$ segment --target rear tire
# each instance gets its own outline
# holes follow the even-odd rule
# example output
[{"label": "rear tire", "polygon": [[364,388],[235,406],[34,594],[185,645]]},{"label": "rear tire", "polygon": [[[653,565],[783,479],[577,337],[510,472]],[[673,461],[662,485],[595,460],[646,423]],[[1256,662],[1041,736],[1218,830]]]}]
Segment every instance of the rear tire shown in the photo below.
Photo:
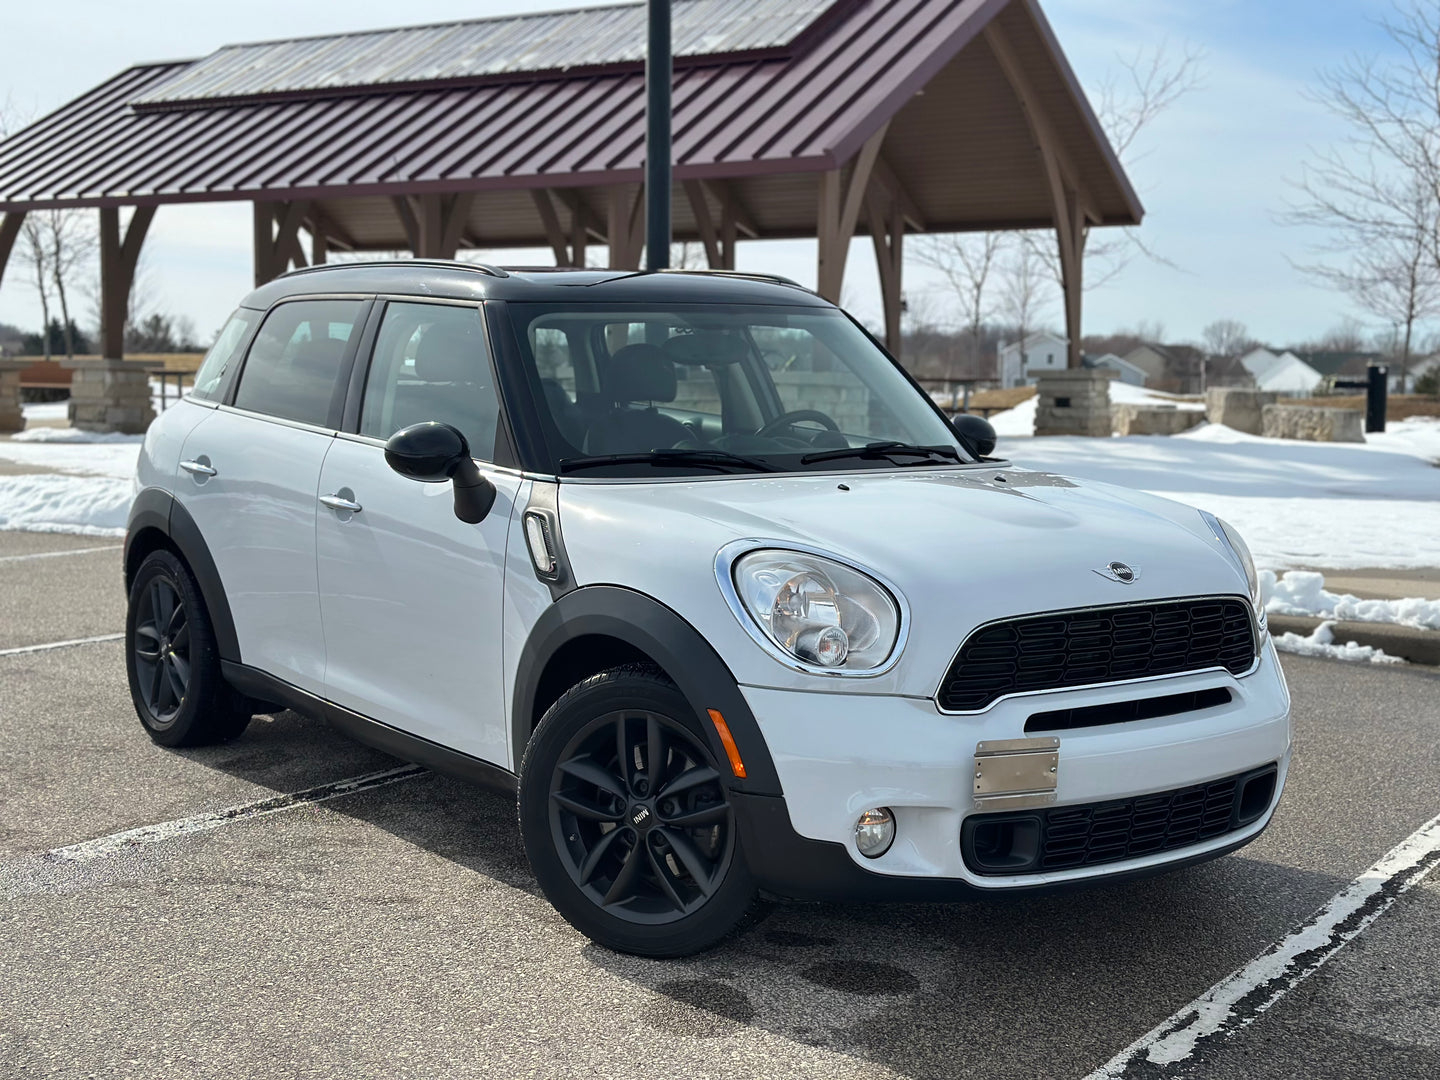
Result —
[{"label": "rear tire", "polygon": [[530,864],[546,897],[576,929],[598,943],[616,951],[661,958],[688,955],[713,946],[737,925],[755,900],[755,888],[744,859],[724,779],[690,704],[657,669],[636,665],[604,671],[569,689],[545,714],[526,749],[520,772],[519,812],[521,832]]},{"label": "rear tire", "polygon": [[161,549],[147,556],[135,574],[130,592],[125,635],[127,674],[134,707],[144,728],[156,743],[169,747],[208,745],[227,741],[238,736],[251,721],[253,703],[224,682],[212,623],[197,583],[185,563],[172,552]]}]

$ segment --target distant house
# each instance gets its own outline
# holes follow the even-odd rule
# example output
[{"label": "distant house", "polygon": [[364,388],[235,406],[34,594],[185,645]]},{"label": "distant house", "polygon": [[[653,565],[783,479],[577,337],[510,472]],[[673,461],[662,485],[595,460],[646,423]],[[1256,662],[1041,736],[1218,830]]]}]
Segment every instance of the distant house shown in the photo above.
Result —
[{"label": "distant house", "polygon": [[1412,357],[1407,371],[1407,385],[1403,390],[1400,386],[1400,373],[1397,365],[1391,364],[1388,379],[1388,388],[1390,393],[1413,393],[1416,382],[1423,376],[1432,371],[1440,371],[1440,352],[1426,357]]},{"label": "distant house", "polygon": [[1132,385],[1143,386],[1147,384],[1148,374],[1144,369],[1111,352],[1097,357],[1085,356],[1083,360],[1086,367],[1114,371],[1118,380]]},{"label": "distant house", "polygon": [[1240,358],[1240,363],[1253,377],[1257,389],[1289,396],[1307,396],[1316,392],[1324,382],[1323,375],[1289,350],[1277,354],[1264,347],[1257,347]]},{"label": "distant house", "polygon": [[1002,342],[998,350],[999,372],[1002,386],[1008,388],[1034,384],[1040,374],[1049,371],[1065,370],[1068,362],[1068,340],[1048,331],[1027,335],[1023,342]]},{"label": "distant house", "polygon": [[1293,354],[1319,373],[1328,388],[1337,378],[1348,381],[1368,379],[1368,367],[1372,364],[1386,364],[1386,359],[1381,353],[1353,351],[1333,351],[1298,351]]},{"label": "distant house", "polygon": [[1204,354],[1190,345],[1164,345],[1148,343],[1138,346],[1125,356],[1124,360],[1147,373],[1145,385],[1151,388],[1174,393],[1193,394],[1202,392]]}]

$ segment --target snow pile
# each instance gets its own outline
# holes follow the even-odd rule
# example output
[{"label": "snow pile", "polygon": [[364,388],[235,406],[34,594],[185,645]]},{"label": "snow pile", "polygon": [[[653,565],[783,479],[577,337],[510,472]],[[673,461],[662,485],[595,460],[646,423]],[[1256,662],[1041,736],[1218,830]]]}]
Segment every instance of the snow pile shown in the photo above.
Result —
[{"label": "snow pile", "polygon": [[11,436],[11,442],[37,443],[143,443],[143,435],[93,432],[69,427],[36,427],[26,429]]},{"label": "snow pile", "polygon": [[1440,424],[1428,419],[1399,422],[1365,444],[1328,444],[1254,437],[1219,425],[1205,424],[1173,437],[1117,437],[1106,439],[1075,437],[1015,438],[1011,424],[1019,419],[1019,408],[992,418],[1002,436],[997,453],[1024,467],[1145,491],[1216,513],[1232,523],[1244,535],[1261,569],[1283,570],[1314,565],[1338,569],[1374,567],[1409,568],[1440,566],[1440,472],[1433,464],[1440,456]]},{"label": "snow pile", "polygon": [[1016,437],[1033,436],[1038,398],[1038,394],[1026,400],[1014,408],[990,416],[989,421],[1000,437]]},{"label": "snow pile", "polygon": [[1276,636],[1272,640],[1279,651],[1301,655],[1375,664],[1400,664],[1405,662],[1402,658],[1393,656],[1371,646],[1362,646],[1352,641],[1342,645],[1336,644],[1333,631],[1334,622],[1324,622],[1307,637],[1291,632]]},{"label": "snow pile", "polygon": [[22,530],[112,536],[124,535],[134,484],[128,479],[55,475],[23,475],[0,478],[0,530]]},{"label": "snow pile", "polygon": [[[103,476],[126,479],[134,475],[137,459],[143,438],[139,436],[101,436],[101,441],[45,438],[0,440],[0,461],[79,475]],[[41,429],[34,432],[54,431],[64,433],[71,429]],[[22,431],[21,436],[32,434]]]},{"label": "snow pile", "polygon": [[1109,394],[1112,404],[1173,405],[1177,410],[1205,412],[1206,408],[1205,402],[1199,399],[1170,394],[1119,381],[1114,379],[1109,386]]},{"label": "snow pile", "polygon": [[1323,574],[1307,571],[1291,571],[1278,579],[1272,571],[1261,571],[1262,596],[1267,598],[1265,609],[1270,614],[1324,617],[1330,619],[1399,624],[1421,629],[1440,630],[1440,600],[1409,598],[1396,600],[1362,599],[1351,594],[1338,594],[1326,591]]},{"label": "snow pile", "polygon": [[22,405],[22,413],[27,422],[66,420],[68,416],[68,401],[63,400],[58,402],[40,402],[26,403]]}]

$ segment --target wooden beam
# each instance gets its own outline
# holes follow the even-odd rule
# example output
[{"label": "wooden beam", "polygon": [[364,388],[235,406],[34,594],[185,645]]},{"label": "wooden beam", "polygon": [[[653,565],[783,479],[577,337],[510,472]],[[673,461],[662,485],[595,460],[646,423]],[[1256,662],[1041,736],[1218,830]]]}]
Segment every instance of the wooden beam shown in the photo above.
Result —
[{"label": "wooden beam", "polygon": [[310,224],[311,242],[311,265],[324,265],[328,260],[328,241],[323,228],[317,226],[312,217]]},{"label": "wooden beam", "polygon": [[573,264],[570,250],[549,190],[536,188],[531,190],[531,194],[556,261],[557,268]]},{"label": "wooden beam", "polygon": [[446,197],[443,209],[443,217],[440,242],[440,257],[446,259],[454,259],[463,240],[467,239],[467,228],[470,214],[475,198],[475,192],[463,192]]},{"label": "wooden beam", "polygon": [[873,168],[888,126],[888,121],[862,145],[847,175],[838,168],[821,174],[818,214],[818,257],[817,278],[819,294],[833,303],[839,303],[850,241],[853,236]]},{"label": "wooden beam", "polygon": [[901,322],[903,311],[902,277],[903,271],[903,244],[905,217],[898,198],[892,192],[887,203],[876,189],[874,184],[865,193],[865,204],[868,226],[875,250],[881,286],[884,313],[886,346],[897,359],[901,354],[902,338]]},{"label": "wooden beam", "polygon": [[421,244],[421,235],[420,224],[414,208],[411,204],[408,197],[402,196],[393,196],[391,201],[406,237],[408,246],[413,254],[418,254]]},{"label": "wooden beam", "polygon": [[608,192],[607,239],[610,250],[609,266],[613,269],[639,270],[643,241],[643,185],[636,185],[633,189],[623,186],[611,187]]},{"label": "wooden beam", "polygon": [[304,268],[307,263],[299,238],[299,232],[308,211],[309,202],[302,200],[298,200],[287,203],[278,204],[275,209],[277,227],[274,239],[274,260],[272,264],[277,275],[286,271],[292,264],[297,268]]},{"label": "wooden beam", "polygon": [[708,266],[712,269],[725,269],[726,254],[711,214],[705,192],[699,181],[684,181],[683,186],[691,207],[697,230],[706,254]]},{"label": "wooden beam", "polygon": [[0,219],[0,281],[3,281],[4,273],[15,243],[19,235],[26,215],[26,211],[8,211]]},{"label": "wooden beam", "polygon": [[761,234],[753,216],[745,206],[730,183],[720,180],[699,180],[703,190],[722,207],[722,220],[727,212],[734,221],[738,230],[751,239],[757,238]]},{"label": "wooden beam", "polygon": [[915,232],[928,232],[926,222],[917,205],[883,153],[875,161],[873,175],[890,193],[897,202],[908,226]]},{"label": "wooden beam", "polygon": [[358,244],[346,229],[341,226],[332,215],[317,203],[312,203],[310,213],[312,221],[326,237],[327,247],[334,247],[351,252],[358,250]]},{"label": "wooden beam", "polygon": [[124,333],[128,315],[129,299],[140,254],[146,234],[155,214],[155,206],[135,208],[123,232],[120,227],[118,207],[100,208],[101,334],[101,352],[104,359],[122,359],[124,354]]}]

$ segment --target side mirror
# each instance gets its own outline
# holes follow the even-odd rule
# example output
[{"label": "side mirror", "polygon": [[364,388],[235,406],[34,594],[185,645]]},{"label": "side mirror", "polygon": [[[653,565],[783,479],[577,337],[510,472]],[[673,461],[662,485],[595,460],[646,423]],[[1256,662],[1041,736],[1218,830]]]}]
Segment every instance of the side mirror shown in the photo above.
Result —
[{"label": "side mirror", "polygon": [[953,418],[951,422],[958,435],[982,457],[988,457],[994,452],[998,437],[994,428],[986,419],[970,414],[960,414]]},{"label": "side mirror", "polygon": [[452,425],[430,421],[412,425],[397,432],[386,442],[385,453],[387,464],[400,475],[425,483],[451,482],[454,489],[454,511],[457,519],[470,524],[478,524],[487,516],[496,498],[496,488],[480,472],[473,459],[464,435]]}]

